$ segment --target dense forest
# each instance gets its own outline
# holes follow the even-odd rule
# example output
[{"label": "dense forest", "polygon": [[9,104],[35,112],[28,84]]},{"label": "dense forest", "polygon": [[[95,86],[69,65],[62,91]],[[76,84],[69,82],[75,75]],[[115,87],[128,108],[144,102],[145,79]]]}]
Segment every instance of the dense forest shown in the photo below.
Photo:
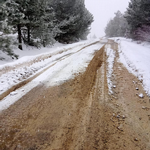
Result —
[{"label": "dense forest", "polygon": [[150,42],[150,1],[148,0],[131,0],[129,3],[129,5],[125,13],[123,14],[122,14],[118,11],[115,15],[115,17],[109,21],[105,29],[106,36],[111,37],[126,37],[131,38],[137,40],[146,41]]},{"label": "dense forest", "polygon": [[[76,42],[80,40],[85,40],[88,34],[89,34],[90,26],[93,21],[93,17],[91,13],[85,8],[84,0],[1,0],[0,5],[0,50],[7,52],[9,55],[13,55],[11,48],[11,44],[18,44],[19,49],[23,50],[22,45],[23,42],[28,45],[38,47],[51,45],[57,41],[63,43],[71,43]],[[18,41],[13,41],[10,36],[10,34],[18,34]]]}]

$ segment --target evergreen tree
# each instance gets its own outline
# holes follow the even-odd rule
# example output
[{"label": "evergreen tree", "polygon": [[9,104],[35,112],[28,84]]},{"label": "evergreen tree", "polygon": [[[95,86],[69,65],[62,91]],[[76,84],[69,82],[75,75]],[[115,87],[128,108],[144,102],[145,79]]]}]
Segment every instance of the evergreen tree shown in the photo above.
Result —
[{"label": "evergreen tree", "polygon": [[3,31],[4,27],[4,23],[6,18],[6,13],[5,9],[4,4],[5,1],[3,0],[1,1],[0,2],[0,31]]},{"label": "evergreen tree", "polygon": [[54,38],[60,42],[65,42],[67,43],[76,41],[80,39],[86,39],[86,37],[89,32],[89,27],[93,21],[93,17],[85,7],[84,2],[84,0],[56,0],[51,4],[53,4],[52,6],[54,9],[56,16],[57,23],[60,30],[61,32]]},{"label": "evergreen tree", "polygon": [[18,48],[22,50],[22,36],[21,29],[23,25],[24,27],[24,15],[25,17],[24,12],[25,8],[21,6],[25,6],[26,5],[26,1],[20,0],[11,0],[7,2],[6,3],[7,12],[8,24],[16,27],[18,32],[18,40],[19,44]]},{"label": "evergreen tree", "polygon": [[77,41],[80,39],[85,39],[88,34],[90,29],[89,28],[93,20],[93,17],[85,7],[84,2],[84,0],[30,0],[7,0],[6,3],[8,25],[12,26],[18,33],[18,38],[19,48],[22,49],[22,39],[29,45],[35,46],[37,42],[41,45],[45,46],[51,44],[56,40],[60,42],[65,42],[67,43]]},{"label": "evergreen tree", "polygon": [[55,13],[53,9],[50,5],[50,2],[46,0],[45,1],[41,0],[38,4],[41,9],[37,12],[36,11],[36,16],[33,17],[35,18],[34,25],[33,24],[32,29],[31,34],[32,34],[34,39],[40,39],[40,44],[41,42],[43,46],[50,45],[48,44],[53,44],[54,40],[54,38],[59,32],[58,26],[57,26],[56,22]]},{"label": "evergreen tree", "polygon": [[[17,59],[18,57],[18,55],[14,54],[13,50],[12,52],[12,47],[10,46],[14,43],[13,42],[12,38],[7,36],[7,32],[9,31],[7,25],[6,20],[7,14],[5,4],[5,0],[1,0],[0,3],[0,33],[1,31],[0,36],[0,51],[2,51],[8,55],[13,59]],[[4,59],[5,58],[0,57],[0,59]]]},{"label": "evergreen tree", "polygon": [[128,25],[126,20],[123,15],[119,10],[116,14],[115,12],[115,17],[109,21],[105,29],[106,36],[111,37],[124,37],[126,36],[126,32],[128,28]]},{"label": "evergreen tree", "polygon": [[81,15],[79,20],[80,24],[78,24],[78,28],[77,32],[78,30],[77,34],[77,38],[84,40],[88,39],[87,38],[87,36],[90,32],[90,28],[91,24],[93,21],[93,17],[91,13],[90,13],[85,7],[83,12],[82,15]]},{"label": "evergreen tree", "polygon": [[125,14],[125,18],[127,19],[128,23],[130,26],[130,33],[132,38],[137,39],[138,39],[140,34],[137,33],[141,30],[143,30],[143,32],[146,25],[146,29],[149,25],[150,27],[150,1],[148,0],[131,0],[127,9],[127,10]]},{"label": "evergreen tree", "polygon": [[[45,47],[45,44],[48,44],[48,41],[47,40],[52,38],[52,32],[49,30],[54,28],[54,24],[53,23],[54,19],[53,16],[52,9],[47,6],[48,2],[47,0],[11,0],[6,3],[7,7],[8,17],[8,21],[10,25],[15,26],[17,27],[19,44],[19,48],[22,49],[22,44],[21,46],[22,40],[23,37],[24,42],[30,45],[34,46],[35,44],[35,39],[40,39],[40,41]],[[46,39],[47,42],[44,42]]]}]

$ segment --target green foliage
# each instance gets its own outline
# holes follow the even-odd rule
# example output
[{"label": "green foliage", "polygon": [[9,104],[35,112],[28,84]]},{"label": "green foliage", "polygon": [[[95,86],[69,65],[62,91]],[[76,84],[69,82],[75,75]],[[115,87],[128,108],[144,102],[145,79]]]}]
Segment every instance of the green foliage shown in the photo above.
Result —
[{"label": "green foliage", "polygon": [[[84,4],[84,0],[6,0],[6,2],[2,5],[6,13],[5,12],[5,17],[3,19],[7,20],[7,26],[5,29],[5,33],[9,33],[9,29],[8,26],[11,26],[13,29],[13,33],[15,30],[18,34],[18,38],[19,48],[22,49],[22,39],[27,44],[31,46],[38,46],[38,47],[42,45],[45,46],[53,44],[56,40],[63,43],[68,43],[77,41],[80,39],[86,39],[87,36],[89,32],[91,23],[93,22],[93,17],[90,12],[86,9]],[[0,13],[2,12],[1,10]]]},{"label": "green foliage", "polygon": [[142,30],[144,25],[145,27],[146,25],[146,29],[149,25],[150,27],[150,1],[148,0],[131,0],[128,7],[126,12],[125,14],[125,18],[126,18],[128,23],[130,26],[130,34],[132,38],[137,39],[138,39],[138,38],[137,29],[139,33],[140,28]]},{"label": "green foliage", "polygon": [[89,28],[91,24],[93,21],[93,17],[89,11],[85,8],[84,1],[82,0],[60,0],[56,0],[52,2],[56,16],[56,20],[59,28],[61,32],[55,37],[56,40],[60,42],[67,43],[77,41],[80,39],[86,39],[87,36],[89,32]]},{"label": "green foliage", "polygon": [[6,11],[4,5],[3,7],[4,1],[1,1],[0,4],[0,31],[2,31],[4,27],[4,23],[6,18]]}]

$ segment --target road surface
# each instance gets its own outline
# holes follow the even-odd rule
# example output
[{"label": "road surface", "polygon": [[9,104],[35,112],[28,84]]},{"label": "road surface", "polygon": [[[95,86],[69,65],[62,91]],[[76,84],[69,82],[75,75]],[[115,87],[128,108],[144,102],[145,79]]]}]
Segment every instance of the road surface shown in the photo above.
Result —
[{"label": "road surface", "polygon": [[[142,85],[136,77],[127,71],[127,70],[118,60],[119,56],[118,51],[118,44],[110,40],[98,51],[96,51],[93,58],[86,69],[86,71],[77,75],[74,79],[67,80],[65,83],[51,87],[46,87],[44,82],[35,87],[7,109],[0,113],[0,150],[150,150],[150,107],[149,98],[145,95],[142,99],[137,96],[137,85],[140,92],[144,93]],[[107,56],[105,51],[109,46],[115,53],[115,58],[111,80],[112,84],[114,85],[112,90],[113,94],[109,94],[107,79],[108,67]]]}]

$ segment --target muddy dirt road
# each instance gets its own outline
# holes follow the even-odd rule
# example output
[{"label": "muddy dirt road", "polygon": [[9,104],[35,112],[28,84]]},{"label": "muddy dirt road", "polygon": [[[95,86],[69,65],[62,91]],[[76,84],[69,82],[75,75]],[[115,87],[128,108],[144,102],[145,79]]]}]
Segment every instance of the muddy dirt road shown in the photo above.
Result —
[{"label": "muddy dirt road", "polygon": [[[144,98],[140,99],[137,94],[144,91],[141,83],[134,75],[130,74],[122,64],[118,62],[119,55],[118,52],[118,46],[114,41],[109,41],[105,46],[95,53],[95,55],[85,72],[76,76],[76,78],[68,81],[61,85],[53,87],[46,88],[43,83],[33,89],[14,104],[6,110],[0,113],[0,150],[97,150],[150,150],[150,105],[148,97],[144,94]],[[107,46],[111,47],[115,52],[115,59],[111,81],[115,85],[113,89],[113,94],[109,94],[107,80],[108,65],[105,50]],[[138,92],[135,88],[138,87]]]}]

